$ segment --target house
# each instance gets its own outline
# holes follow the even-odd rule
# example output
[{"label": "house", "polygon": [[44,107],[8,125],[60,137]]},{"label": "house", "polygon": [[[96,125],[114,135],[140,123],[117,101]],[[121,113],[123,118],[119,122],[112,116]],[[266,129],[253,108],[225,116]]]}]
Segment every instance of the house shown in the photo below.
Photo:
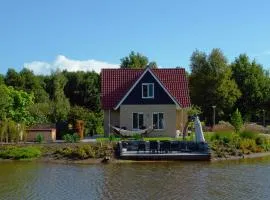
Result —
[{"label": "house", "polygon": [[128,130],[136,130],[151,127],[154,129],[149,136],[166,136],[175,137],[177,129],[182,132],[187,119],[187,109],[190,105],[190,101],[187,77],[186,76],[185,69],[181,68],[167,69],[155,69],[147,68],[145,69],[103,69],[101,73],[101,98],[102,108],[104,111],[104,127],[105,135],[109,135],[112,131],[110,125],[126,128]]}]

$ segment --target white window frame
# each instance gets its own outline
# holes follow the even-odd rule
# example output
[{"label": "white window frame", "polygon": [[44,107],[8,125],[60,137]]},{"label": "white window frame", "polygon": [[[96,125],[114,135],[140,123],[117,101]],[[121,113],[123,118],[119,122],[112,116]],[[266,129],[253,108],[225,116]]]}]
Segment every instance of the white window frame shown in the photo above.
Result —
[{"label": "white window frame", "polygon": [[[154,83],[142,83],[142,98],[145,99],[153,99],[154,97]],[[149,94],[149,85],[152,85],[153,90],[153,94],[151,97]],[[147,86],[147,95],[146,98],[143,94],[143,90],[144,86]]]},{"label": "white window frame", "polygon": [[[165,117],[164,112],[153,112],[152,115],[152,125],[154,130],[156,130],[160,131],[165,130]],[[158,125],[158,129],[155,129],[154,126],[154,122],[153,124],[154,120],[154,114],[157,114],[158,118],[157,121],[159,122],[159,115],[160,113],[163,114],[163,124],[164,122],[163,127],[162,129],[159,128],[159,124]]]},{"label": "white window frame", "polygon": [[[139,124],[140,126],[139,121],[139,115],[142,114],[143,116],[143,124],[141,125],[144,125],[144,113],[142,112],[132,112],[132,129],[135,130],[139,130],[140,128]],[[138,128],[134,128],[133,125],[134,125],[133,122],[134,118],[133,120],[134,113],[137,113],[138,114],[137,125]]]}]

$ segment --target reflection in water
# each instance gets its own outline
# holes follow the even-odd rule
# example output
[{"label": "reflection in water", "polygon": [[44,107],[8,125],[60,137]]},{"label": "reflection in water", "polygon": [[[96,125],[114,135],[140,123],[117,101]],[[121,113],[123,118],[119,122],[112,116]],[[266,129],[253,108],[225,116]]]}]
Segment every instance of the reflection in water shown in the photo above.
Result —
[{"label": "reflection in water", "polygon": [[0,199],[31,199],[35,200],[42,199],[91,199],[115,199],[119,200],[134,199],[208,199],[270,199],[270,175],[268,175],[270,170],[270,158],[211,163],[205,162],[181,162],[147,163],[119,164],[97,165],[69,165],[28,162],[2,162],[0,165]]}]

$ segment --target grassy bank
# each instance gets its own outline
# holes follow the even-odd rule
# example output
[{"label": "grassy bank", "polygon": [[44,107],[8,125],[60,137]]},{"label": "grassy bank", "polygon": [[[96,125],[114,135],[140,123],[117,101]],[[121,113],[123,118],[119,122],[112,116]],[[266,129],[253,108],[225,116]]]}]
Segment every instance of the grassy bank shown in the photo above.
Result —
[{"label": "grassy bank", "polygon": [[217,157],[220,158],[228,158],[234,156],[240,156],[248,155],[254,153],[261,153],[270,151],[270,137],[267,135],[262,134],[250,131],[244,131],[240,133],[236,133],[231,131],[225,131],[223,132],[208,133],[204,136],[208,142],[210,147],[211,147],[212,155],[213,158]]},{"label": "grassy bank", "polygon": [[[0,146],[0,158],[5,159],[36,159],[34,158],[48,159],[56,161],[81,161],[99,159],[101,160],[108,157],[114,158],[116,151],[116,142],[120,140],[119,138],[101,138],[95,143],[61,143],[39,144],[22,144],[6,145]],[[238,157],[242,157],[258,153],[270,152],[270,135],[262,134],[250,131],[244,131],[240,133],[236,133],[232,131],[217,131],[215,132],[208,132],[204,133],[206,139],[211,149],[212,158],[223,158],[228,159]],[[168,140],[175,140],[175,138],[163,137],[157,137],[155,138],[139,138],[145,141],[157,140],[161,141]],[[187,137],[187,140],[194,140],[194,133]],[[178,139],[182,141],[182,138]]]},{"label": "grassy bank", "polygon": [[97,159],[102,159],[106,157],[113,157],[116,147],[115,143],[107,142],[99,143],[72,143],[50,144],[31,144],[33,145],[22,144],[6,145],[0,146],[0,158],[5,159],[10,159],[19,160],[23,159],[46,158],[54,160],[74,160]]},{"label": "grassy bank", "polygon": [[13,159],[17,160],[24,159],[30,159],[39,158],[41,155],[41,151],[39,147],[27,146],[23,147],[17,146],[3,146],[1,147],[0,148],[0,158],[5,159]]}]

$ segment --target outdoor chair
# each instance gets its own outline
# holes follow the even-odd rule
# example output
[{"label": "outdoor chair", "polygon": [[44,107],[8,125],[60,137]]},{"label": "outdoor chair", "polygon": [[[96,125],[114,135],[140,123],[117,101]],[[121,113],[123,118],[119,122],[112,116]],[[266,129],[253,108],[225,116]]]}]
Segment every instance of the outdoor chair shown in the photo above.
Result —
[{"label": "outdoor chair", "polygon": [[164,152],[167,153],[171,151],[171,142],[169,141],[164,141],[160,143],[160,152]]},{"label": "outdoor chair", "polygon": [[150,148],[149,146],[150,152],[154,153],[158,153],[159,151],[159,142],[155,141],[150,141],[150,145],[149,143]]},{"label": "outdoor chair", "polygon": [[191,150],[189,148],[189,142],[186,141],[182,141],[180,144],[180,151],[183,152],[191,152]]},{"label": "outdoor chair", "polygon": [[172,141],[171,144],[171,151],[180,151],[180,142],[178,141]]},{"label": "outdoor chair", "polygon": [[139,153],[140,151],[144,151],[145,154],[146,148],[146,143],[144,142],[140,142],[139,141],[138,146],[137,152]]}]

